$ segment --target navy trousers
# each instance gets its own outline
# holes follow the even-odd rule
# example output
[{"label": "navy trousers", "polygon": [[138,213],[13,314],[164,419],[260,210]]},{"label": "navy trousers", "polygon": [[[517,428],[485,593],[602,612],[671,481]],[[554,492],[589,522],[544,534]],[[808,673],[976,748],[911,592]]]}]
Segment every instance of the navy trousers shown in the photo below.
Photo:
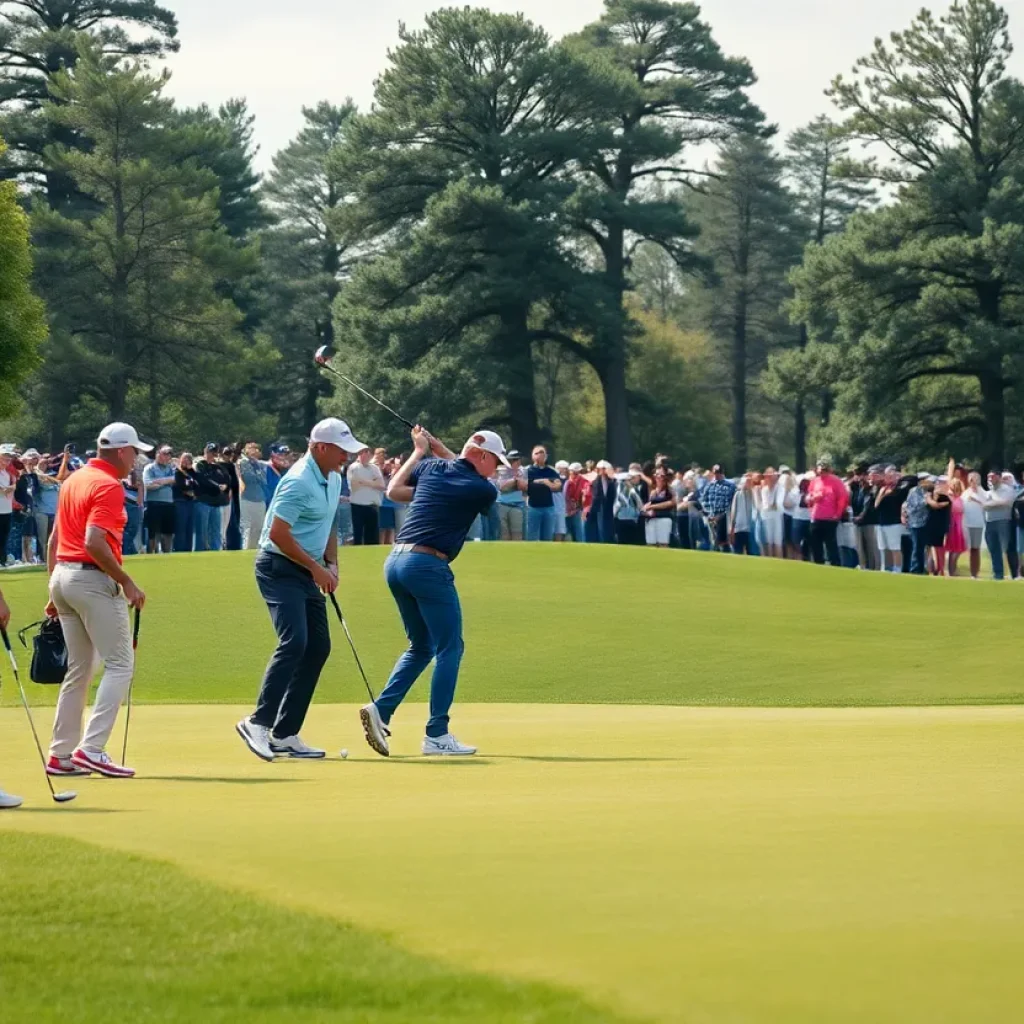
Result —
[{"label": "navy trousers", "polygon": [[322,670],[331,652],[331,641],[324,597],[306,570],[283,556],[263,551],[257,557],[255,565],[256,580],[269,611],[278,639],[278,645],[267,666],[252,721],[272,730],[274,736],[281,739],[300,733]]},{"label": "navy trousers", "polygon": [[413,685],[432,660],[436,660],[431,684],[430,711],[426,734],[432,737],[444,736],[449,730],[449,712],[454,699],[460,665],[464,650],[461,608],[450,565],[432,555],[406,552],[390,554],[385,564],[385,577],[399,610],[409,642],[408,648],[395,665],[386,687],[375,702],[384,722],[388,722]]}]

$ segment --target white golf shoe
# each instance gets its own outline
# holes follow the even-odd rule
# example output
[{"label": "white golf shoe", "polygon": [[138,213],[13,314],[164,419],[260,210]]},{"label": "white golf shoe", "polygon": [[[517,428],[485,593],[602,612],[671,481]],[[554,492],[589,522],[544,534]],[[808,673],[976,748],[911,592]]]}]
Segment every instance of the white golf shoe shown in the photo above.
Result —
[{"label": "white golf shoe", "polygon": [[375,703],[370,703],[360,708],[360,718],[368,745],[377,753],[385,757],[389,756],[389,748],[388,739],[390,732],[381,717]]},{"label": "white golf shoe", "polygon": [[5,792],[0,789],[0,809],[14,809],[20,807],[23,802],[22,798]]},{"label": "white golf shoe", "polygon": [[297,735],[279,739],[271,735],[269,739],[270,750],[276,755],[302,759],[321,759],[326,757],[326,750],[310,747]]},{"label": "white golf shoe", "polygon": [[427,756],[469,756],[477,753],[477,748],[461,743],[453,734],[449,733],[439,737],[425,736],[422,745],[422,753]]},{"label": "white golf shoe", "polygon": [[270,729],[253,723],[248,717],[236,723],[236,730],[251,752],[264,761],[271,762],[275,759],[275,755],[270,745]]}]

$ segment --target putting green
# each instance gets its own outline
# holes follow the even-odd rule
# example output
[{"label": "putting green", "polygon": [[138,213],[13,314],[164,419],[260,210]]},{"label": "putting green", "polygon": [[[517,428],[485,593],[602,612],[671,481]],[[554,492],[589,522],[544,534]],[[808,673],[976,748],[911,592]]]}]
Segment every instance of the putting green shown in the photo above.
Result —
[{"label": "putting green", "polygon": [[[348,762],[262,764],[246,752],[231,729],[241,710],[227,706],[138,708],[131,743],[141,778],[128,782],[81,780],[77,803],[56,809],[44,794],[26,726],[13,709],[0,710],[4,786],[31,797],[32,806],[0,817],[0,845],[4,829],[52,833],[173,862],[200,878],[385,933],[402,946],[457,967],[566,986],[607,1009],[665,1022],[871,1022],[1010,1021],[1024,1001],[1024,874],[1024,708],[759,710],[488,704],[459,706],[455,726],[484,751],[476,760],[438,762],[405,756],[378,760],[363,745],[353,707],[314,708],[307,737],[352,749]],[[409,706],[396,721],[396,753],[411,756],[421,733],[423,706]]]}]

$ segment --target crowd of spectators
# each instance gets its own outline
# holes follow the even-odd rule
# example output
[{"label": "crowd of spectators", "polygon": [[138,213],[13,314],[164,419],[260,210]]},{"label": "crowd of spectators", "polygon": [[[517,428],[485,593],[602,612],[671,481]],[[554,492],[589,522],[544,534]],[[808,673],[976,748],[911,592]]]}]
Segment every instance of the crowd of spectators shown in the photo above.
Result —
[{"label": "crowd of spectators", "polygon": [[[813,472],[796,474],[785,464],[729,479],[722,465],[673,469],[667,456],[621,468],[605,461],[549,464],[545,446],[532,450],[529,465],[516,450],[492,481],[497,492],[495,506],[473,526],[471,540],[600,543],[670,547],[812,561],[819,564],[900,573],[958,575],[962,556],[973,579],[981,575],[983,547],[987,547],[994,579],[1024,578],[1024,489],[1011,471],[980,474],[951,460],[943,473],[911,472],[891,464],[859,465],[838,476],[826,455],[819,458]],[[259,443],[221,445],[210,441],[198,456],[163,445],[150,458],[140,455],[124,486],[127,521],[123,554],[255,549],[276,484],[299,456],[284,444],[270,445],[265,458]],[[0,444],[0,549],[9,565],[43,562],[61,483],[83,463],[71,445],[55,456]],[[404,458],[368,448],[346,467],[336,526],[343,544],[393,544],[407,509],[387,498],[387,484]]]}]

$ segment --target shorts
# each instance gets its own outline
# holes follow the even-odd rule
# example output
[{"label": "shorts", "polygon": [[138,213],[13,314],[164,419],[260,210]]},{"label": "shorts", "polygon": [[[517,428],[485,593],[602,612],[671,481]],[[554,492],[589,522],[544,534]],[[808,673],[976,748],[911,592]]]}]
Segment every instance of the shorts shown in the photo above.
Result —
[{"label": "shorts", "polygon": [[876,529],[878,547],[881,552],[894,552],[898,553],[902,551],[902,541],[904,534],[904,528],[901,524],[894,525],[878,525]]},{"label": "shorts", "polygon": [[672,530],[672,518],[655,518],[646,520],[645,526],[646,544],[650,546],[667,546],[670,542]]},{"label": "shorts", "polygon": [[968,544],[970,550],[981,550],[984,541],[985,531],[985,527],[967,527],[966,529]]},{"label": "shorts", "polygon": [[175,508],[173,502],[161,502],[147,504],[144,514],[144,524],[151,538],[156,535],[173,535],[175,531]]},{"label": "shorts", "polygon": [[378,509],[378,530],[395,530],[396,527],[395,506],[383,505]]},{"label": "shorts", "polygon": [[24,523],[22,536],[30,538],[37,536],[37,532],[36,523],[33,515],[26,513],[27,517]]},{"label": "shorts", "polygon": [[763,530],[764,544],[771,546],[781,546],[783,542],[783,523],[781,514],[777,512],[772,513],[762,513],[761,519]]}]

